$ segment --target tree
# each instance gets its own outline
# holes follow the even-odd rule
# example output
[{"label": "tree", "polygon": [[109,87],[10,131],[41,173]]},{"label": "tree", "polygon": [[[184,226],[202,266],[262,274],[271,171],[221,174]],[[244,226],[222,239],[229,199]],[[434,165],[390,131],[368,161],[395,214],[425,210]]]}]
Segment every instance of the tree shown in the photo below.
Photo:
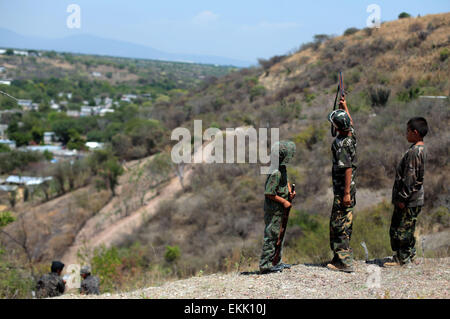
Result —
[{"label": "tree", "polygon": [[412,17],[411,16],[409,13],[403,12],[399,14],[398,18],[400,19]]},{"label": "tree", "polygon": [[113,196],[116,196],[115,189],[118,184],[118,180],[119,176],[123,174],[123,169],[116,159],[110,158],[104,165],[104,169],[101,170],[100,174],[105,180],[111,191]]},{"label": "tree", "polygon": [[16,221],[16,217],[13,216],[10,211],[0,212],[0,233],[4,235],[8,238],[14,243],[21,247],[25,253],[32,276],[35,277],[34,273],[32,252],[28,244],[28,232],[25,226],[25,220],[22,214],[19,218],[20,231],[18,236],[14,236],[9,233],[2,228]]},{"label": "tree", "polygon": [[348,36],[353,34],[359,31],[359,29],[354,27],[353,27],[346,29],[344,32],[344,36]]},{"label": "tree", "polygon": [[124,170],[113,153],[111,149],[106,149],[104,150],[98,150],[93,153],[89,159],[89,165],[93,173],[101,177],[104,184],[102,185],[107,186],[111,191],[114,197],[116,195],[115,188],[118,184],[118,180],[119,176],[123,174]]},{"label": "tree", "polygon": [[67,144],[67,148],[71,150],[75,149],[76,150],[82,150],[86,149],[85,143],[86,143],[85,139],[81,137],[81,136],[77,131],[73,129],[69,129],[68,134],[70,139],[69,140]]}]

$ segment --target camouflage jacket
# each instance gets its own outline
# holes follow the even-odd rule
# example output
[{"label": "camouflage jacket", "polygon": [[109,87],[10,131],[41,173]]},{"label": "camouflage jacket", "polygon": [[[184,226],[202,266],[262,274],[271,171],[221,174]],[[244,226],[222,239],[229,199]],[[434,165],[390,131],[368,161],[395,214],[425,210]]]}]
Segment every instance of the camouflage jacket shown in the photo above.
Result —
[{"label": "camouflage jacket", "polygon": [[[288,199],[289,191],[287,181],[287,175],[286,166],[281,165],[278,170],[274,170],[267,178],[265,184],[265,195],[277,195],[287,200]],[[272,213],[278,212],[281,213],[283,212],[283,206],[282,204],[272,200],[266,196],[264,204],[264,211]]]},{"label": "camouflage jacket", "polygon": [[350,194],[353,196],[356,192],[356,173],[357,163],[356,150],[357,146],[356,137],[353,127],[351,128],[352,136],[342,136],[338,135],[333,142],[331,147],[332,155],[332,173],[333,191],[335,195],[343,196],[345,189],[345,170],[348,168],[352,168],[352,176],[350,188]]},{"label": "camouflage jacket", "polygon": [[[278,169],[273,170],[268,176],[265,183],[265,190],[264,194],[267,195],[277,195],[287,200],[289,196],[288,180],[286,166],[293,157],[294,157],[296,149],[295,143],[285,140],[274,144],[271,150],[271,156],[278,156]],[[274,213],[282,213],[284,209],[282,204],[272,200],[266,196],[265,196],[264,209],[265,212]]]},{"label": "camouflage jacket", "polygon": [[36,288],[37,292],[36,293],[37,298],[43,298],[54,297],[59,296],[63,294],[65,289],[65,284],[62,278],[56,273],[51,273],[43,275],[38,281]]},{"label": "camouflage jacket", "polygon": [[99,277],[90,275],[84,279],[81,284],[80,291],[80,293],[85,294],[99,294]]},{"label": "camouflage jacket", "polygon": [[408,207],[412,207],[423,206],[424,202],[424,187],[423,189],[424,172],[426,157],[425,145],[412,145],[404,155],[397,167],[396,170],[395,180],[392,192],[392,203],[403,202]]}]

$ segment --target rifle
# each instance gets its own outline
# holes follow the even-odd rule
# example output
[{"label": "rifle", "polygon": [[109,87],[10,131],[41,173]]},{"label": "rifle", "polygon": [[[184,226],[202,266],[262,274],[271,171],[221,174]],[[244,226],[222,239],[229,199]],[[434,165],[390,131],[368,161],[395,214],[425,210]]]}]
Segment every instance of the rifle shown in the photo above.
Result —
[{"label": "rifle", "polygon": [[[339,95],[339,100],[345,95],[344,90],[344,85],[342,72],[340,71],[338,75],[338,84],[335,98],[334,102],[333,111],[336,110],[337,103],[338,97]],[[336,130],[332,123],[331,125],[331,134],[334,138],[336,135]]]},{"label": "rifle", "polygon": [[[275,249],[275,253],[274,257],[272,261],[272,265],[275,266],[279,263],[280,259],[281,250],[284,237],[286,229],[289,216],[290,210],[292,206],[284,210],[284,212],[280,229],[280,232],[277,241]],[[291,190],[292,194],[295,190],[295,184],[292,184]],[[289,202],[293,202],[292,201],[289,197],[288,200]]]}]

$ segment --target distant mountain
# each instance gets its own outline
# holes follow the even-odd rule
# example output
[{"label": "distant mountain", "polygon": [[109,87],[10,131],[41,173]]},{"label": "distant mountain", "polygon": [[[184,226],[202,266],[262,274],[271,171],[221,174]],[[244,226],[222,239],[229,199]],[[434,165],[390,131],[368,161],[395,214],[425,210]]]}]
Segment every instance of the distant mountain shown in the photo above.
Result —
[{"label": "distant mountain", "polygon": [[86,34],[75,35],[62,38],[51,38],[24,36],[4,28],[0,28],[0,47],[43,50],[52,50],[62,52],[103,55],[133,58],[154,59],[161,60],[212,64],[227,65],[231,65],[239,67],[247,67],[254,63],[247,61],[238,60],[224,57],[184,54],[177,54],[164,52],[147,46],[124,41],[103,38]]}]

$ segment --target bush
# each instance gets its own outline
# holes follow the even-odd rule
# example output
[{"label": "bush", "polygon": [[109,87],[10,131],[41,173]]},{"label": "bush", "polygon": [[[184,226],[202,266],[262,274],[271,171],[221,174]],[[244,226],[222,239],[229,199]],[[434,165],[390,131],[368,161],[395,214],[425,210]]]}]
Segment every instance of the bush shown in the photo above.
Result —
[{"label": "bush", "polygon": [[165,260],[169,263],[173,263],[178,260],[181,254],[180,249],[178,246],[166,246],[166,251],[164,255]]},{"label": "bush", "polygon": [[38,152],[24,152],[16,150],[13,150],[9,152],[0,153],[0,174],[7,174],[12,173],[15,169],[22,171],[31,163],[37,162],[43,159],[43,155]]},{"label": "bush", "polygon": [[34,287],[34,282],[33,278],[29,274],[24,271],[17,265],[4,259],[3,256],[5,252],[0,248],[0,299],[25,298],[31,298],[31,292]]},{"label": "bush", "polygon": [[274,56],[268,60],[262,59],[258,59],[258,62],[264,70],[267,70],[275,64],[281,62],[286,56],[282,55],[284,56]]},{"label": "bush", "polygon": [[310,150],[312,149],[313,145],[323,140],[325,136],[327,126],[321,125],[323,126],[310,125],[304,130],[300,133],[294,137],[293,141],[297,144],[299,144],[304,147],[305,147]]},{"label": "bush", "polygon": [[94,250],[94,255],[90,262],[92,268],[92,272],[99,276],[100,280],[100,285],[102,292],[112,291],[116,286],[115,282],[117,282],[120,271],[121,261],[119,257],[118,249],[114,247],[110,248],[106,248],[103,246]]},{"label": "bush", "polygon": [[410,101],[418,98],[422,93],[421,89],[418,87],[411,87],[411,88],[398,92],[397,97],[398,100],[404,102],[410,102]]},{"label": "bush", "polygon": [[444,49],[440,51],[440,61],[443,62],[448,59],[448,58],[450,55],[450,50],[448,48],[444,48]]},{"label": "bush", "polygon": [[259,96],[264,96],[266,92],[266,90],[264,86],[262,85],[256,85],[250,89],[250,102],[254,101],[255,98]]},{"label": "bush", "polygon": [[369,94],[372,105],[373,106],[384,106],[387,104],[390,94],[391,90],[388,88],[382,85],[378,85],[369,88]]},{"label": "bush", "polygon": [[401,19],[407,18],[411,17],[411,15],[405,12],[403,12],[399,14],[398,18]]},{"label": "bush", "polygon": [[416,23],[411,24],[408,29],[410,33],[411,32],[417,32],[423,29],[423,25],[419,22],[414,22]]},{"label": "bush", "polygon": [[348,36],[354,34],[359,31],[359,29],[354,27],[353,27],[346,29],[344,32],[344,36]]}]

